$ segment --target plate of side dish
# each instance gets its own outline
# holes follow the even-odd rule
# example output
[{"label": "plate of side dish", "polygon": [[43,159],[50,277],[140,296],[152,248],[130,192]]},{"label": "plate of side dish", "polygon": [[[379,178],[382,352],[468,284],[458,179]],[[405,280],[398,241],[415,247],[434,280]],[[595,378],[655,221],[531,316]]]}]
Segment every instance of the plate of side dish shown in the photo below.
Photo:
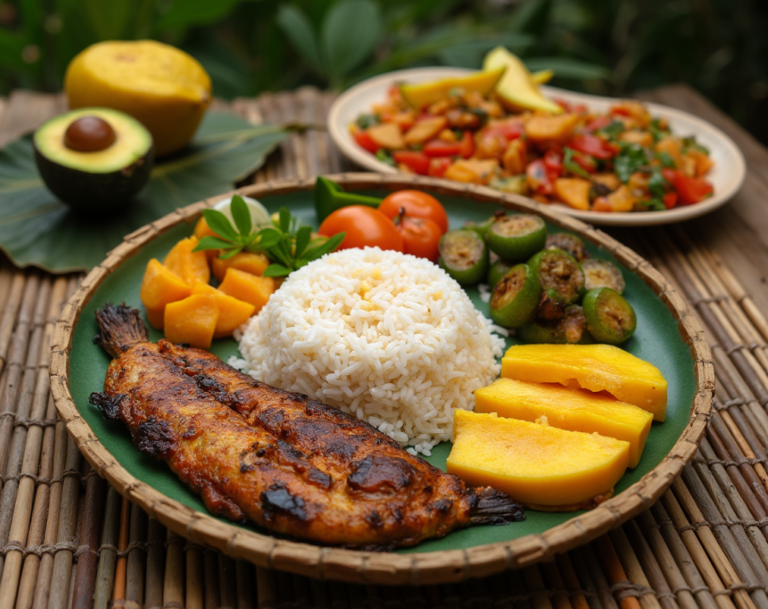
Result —
[{"label": "plate of side dish", "polygon": [[[251,212],[273,214],[273,227],[259,233],[264,255],[225,250],[236,238],[208,210],[231,198],[229,216],[246,236],[245,203],[230,193],[183,208],[130,235],[88,274],[58,320],[52,345],[51,384],[56,407],[85,457],[116,489],[176,533],[255,564],[314,577],[362,583],[424,585],[484,576],[547,559],[597,537],[643,510],[660,497],[693,456],[711,412],[714,382],[711,357],[699,320],[663,276],[634,252],[584,223],[522,197],[472,185],[404,175],[344,174],[323,179],[265,183],[239,189]],[[429,212],[436,221],[419,221],[416,206],[397,198],[420,227],[443,224],[439,266],[426,258],[373,247],[350,250],[348,241],[309,237],[310,226],[324,234],[336,212],[369,210],[386,218],[386,200],[415,191],[418,201],[440,201]],[[281,224],[295,236],[293,258],[274,260]],[[483,273],[469,279],[463,259],[476,244],[485,254]],[[492,278],[503,261],[494,255],[490,275],[484,242],[522,262]],[[494,458],[508,444],[519,458]],[[208,242],[223,250],[195,253]],[[214,242],[201,235],[209,229],[220,236]],[[354,236],[354,222],[347,225],[343,239]],[[572,291],[568,306],[557,295]],[[532,457],[552,453],[543,465]]]},{"label": "plate of side dish", "polygon": [[[553,206],[560,212],[593,224],[612,226],[645,226],[675,223],[704,215],[727,203],[740,189],[746,174],[746,166],[742,153],[730,137],[711,124],[687,112],[651,102],[642,103],[655,124],[660,120],[665,133],[654,132],[653,144],[645,148],[652,159],[660,137],[668,134],[686,141],[706,153],[705,168],[686,170],[691,175],[699,177],[703,185],[687,183],[678,188],[666,186],[666,193],[658,190],[649,194],[647,178],[652,167],[645,167],[646,178],[637,183],[624,177],[624,182],[636,195],[633,208],[627,197],[615,196],[609,206],[603,198],[596,206],[596,186],[612,169],[605,171],[600,151],[595,158],[581,153],[591,152],[589,146],[567,152],[573,156],[564,159],[575,171],[562,170],[562,153],[575,141],[543,141],[533,144],[523,128],[523,137],[528,145],[528,159],[517,169],[514,160],[507,161],[502,152],[480,151],[482,135],[488,126],[472,132],[475,143],[469,160],[498,158],[498,166],[493,171],[495,177],[466,178],[466,172],[449,170],[433,159],[442,152],[433,144],[448,133],[437,134],[432,142],[409,145],[405,154],[425,150],[433,165],[419,168],[418,159],[408,169],[409,158],[402,164],[380,150],[377,155],[372,152],[380,145],[356,139],[357,125],[366,126],[367,117],[375,116],[381,121],[380,108],[391,101],[392,92],[401,84],[434,83],[481,73],[459,68],[441,67],[427,67],[395,71],[371,78],[352,87],[339,96],[330,109],[327,124],[332,138],[339,149],[350,161],[366,169],[382,173],[415,172],[448,179],[471,180],[502,189],[507,188]],[[623,100],[574,92],[540,84],[537,88],[545,99],[564,105],[568,110],[585,113],[585,122],[578,123],[575,132],[583,140],[597,135],[609,139],[600,120],[604,117],[628,119],[624,110],[611,110]],[[559,155],[559,175],[570,180],[584,178],[592,183],[588,201],[565,205],[568,195],[558,197],[551,187],[540,195],[531,185],[531,159],[538,157],[544,162],[544,151],[552,147]],[[399,97],[400,108],[395,108],[394,119],[387,116],[388,109],[384,108],[384,122],[399,121],[404,136],[413,123],[431,119],[435,106],[401,111],[405,105]],[[503,107],[503,120],[513,119],[525,111]],[[460,135],[461,121],[449,121],[448,128]],[[682,193],[677,201],[662,196],[677,189]],[[687,196],[695,188],[705,188],[700,195]],[[493,91],[485,96],[484,101],[495,100]],[[667,170],[657,156],[652,162]],[[523,177],[522,186],[510,177]],[[606,178],[612,191],[616,189],[610,178]],[[667,175],[668,181],[684,178]],[[679,159],[678,151],[672,149],[673,156]],[[412,111],[415,117],[408,118],[406,114]],[[618,143],[613,133],[611,142]],[[672,167],[667,156],[666,165]]]}]

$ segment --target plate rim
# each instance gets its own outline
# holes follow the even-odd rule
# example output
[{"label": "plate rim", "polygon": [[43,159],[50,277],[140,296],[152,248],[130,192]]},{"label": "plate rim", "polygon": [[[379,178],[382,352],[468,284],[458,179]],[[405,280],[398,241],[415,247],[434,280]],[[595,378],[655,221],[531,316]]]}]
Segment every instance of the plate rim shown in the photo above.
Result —
[{"label": "plate rim", "polygon": [[[74,333],[81,313],[103,281],[146,244],[177,225],[197,221],[203,210],[218,201],[223,195],[193,203],[147,225],[126,236],[123,243],[108,253],[106,259],[89,273],[66,304],[55,326],[51,347],[50,375],[51,389],[56,408],[79,449],[99,475],[169,529],[193,541],[214,547],[234,558],[246,559],[257,565],[316,578],[380,585],[422,585],[455,582],[472,577],[485,577],[507,569],[530,565],[588,542],[649,507],[671,484],[693,457],[711,415],[715,383],[712,357],[700,320],[672,285],[648,261],[598,229],[514,194],[502,193],[485,187],[401,174],[348,173],[327,175],[351,190],[373,188],[388,190],[418,187],[439,194],[463,197],[540,215],[550,222],[604,248],[632,272],[638,275],[668,307],[693,358],[696,388],[687,425],[669,453],[649,472],[626,490],[594,508],[540,534],[531,534],[509,541],[496,542],[459,550],[445,550],[419,554],[379,553],[320,546],[272,537],[218,520],[169,498],[127,472],[93,433],[77,409],[69,389],[69,358]],[[257,183],[228,193],[259,197],[314,189],[314,178]]]},{"label": "plate rim", "polygon": [[[731,187],[701,203],[665,211],[604,213],[572,209],[558,204],[556,208],[560,212],[594,224],[606,226],[649,226],[676,223],[702,216],[716,210],[730,201],[742,187],[746,177],[746,163],[743,154],[732,138],[714,125],[688,112],[653,102],[643,102],[652,111],[696,123],[700,129],[710,132],[719,139],[734,160],[734,165],[730,167]],[[347,126],[342,124],[339,116],[345,105],[365,91],[392,84],[395,80],[412,78],[427,73],[445,77],[457,76],[475,71],[457,67],[435,66],[412,68],[393,71],[369,78],[349,88],[336,98],[330,108],[326,122],[327,129],[335,145],[347,159],[369,170],[381,173],[400,174],[398,170],[378,160],[371,154],[355,145],[346,134]],[[544,85],[540,88],[550,95],[578,103],[587,103],[591,101],[614,102],[621,99],[576,92]],[[548,204],[535,203],[544,207]]]}]

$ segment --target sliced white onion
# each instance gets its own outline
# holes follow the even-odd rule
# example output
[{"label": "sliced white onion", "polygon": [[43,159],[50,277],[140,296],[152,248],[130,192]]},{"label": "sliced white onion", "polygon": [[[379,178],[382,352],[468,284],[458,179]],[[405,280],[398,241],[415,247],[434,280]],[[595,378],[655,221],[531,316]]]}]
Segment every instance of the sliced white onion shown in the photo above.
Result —
[{"label": "sliced white onion", "polygon": [[[254,231],[271,224],[270,215],[266,208],[258,201],[249,197],[242,197],[247,205],[249,210]],[[229,219],[233,226],[236,226],[231,211],[231,196],[217,202],[212,208],[223,213]]]}]

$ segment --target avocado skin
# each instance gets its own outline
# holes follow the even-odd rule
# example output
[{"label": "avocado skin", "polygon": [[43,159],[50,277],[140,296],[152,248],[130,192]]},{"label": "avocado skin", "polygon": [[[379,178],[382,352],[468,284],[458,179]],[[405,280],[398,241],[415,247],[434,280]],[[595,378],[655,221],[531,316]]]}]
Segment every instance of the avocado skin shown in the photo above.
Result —
[{"label": "avocado skin", "polygon": [[35,145],[34,149],[36,163],[43,181],[50,191],[66,204],[79,211],[89,211],[93,212],[116,211],[126,206],[148,181],[154,162],[154,146],[150,146],[146,154],[129,166],[121,170],[109,173],[92,173],[63,166],[51,160]]}]

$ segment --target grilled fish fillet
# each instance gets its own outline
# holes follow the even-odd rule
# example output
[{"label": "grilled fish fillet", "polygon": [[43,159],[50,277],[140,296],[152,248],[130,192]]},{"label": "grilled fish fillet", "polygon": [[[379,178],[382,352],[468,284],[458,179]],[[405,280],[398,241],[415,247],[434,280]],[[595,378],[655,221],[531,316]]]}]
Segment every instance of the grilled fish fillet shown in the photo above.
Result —
[{"label": "grilled fish fillet", "polygon": [[164,461],[193,490],[201,495],[210,512],[237,521],[249,520],[274,532],[306,541],[364,549],[387,549],[409,546],[471,524],[503,524],[524,518],[522,507],[504,494],[489,487],[474,489],[402,449],[397,443],[367,423],[303,395],[273,388],[233,369],[207,351],[175,345],[164,339],[152,344],[137,311],[125,306],[107,305],[95,314],[101,330],[97,340],[113,357],[105,379],[104,392],[92,394],[90,400],[108,418],[123,421],[140,450]]}]

